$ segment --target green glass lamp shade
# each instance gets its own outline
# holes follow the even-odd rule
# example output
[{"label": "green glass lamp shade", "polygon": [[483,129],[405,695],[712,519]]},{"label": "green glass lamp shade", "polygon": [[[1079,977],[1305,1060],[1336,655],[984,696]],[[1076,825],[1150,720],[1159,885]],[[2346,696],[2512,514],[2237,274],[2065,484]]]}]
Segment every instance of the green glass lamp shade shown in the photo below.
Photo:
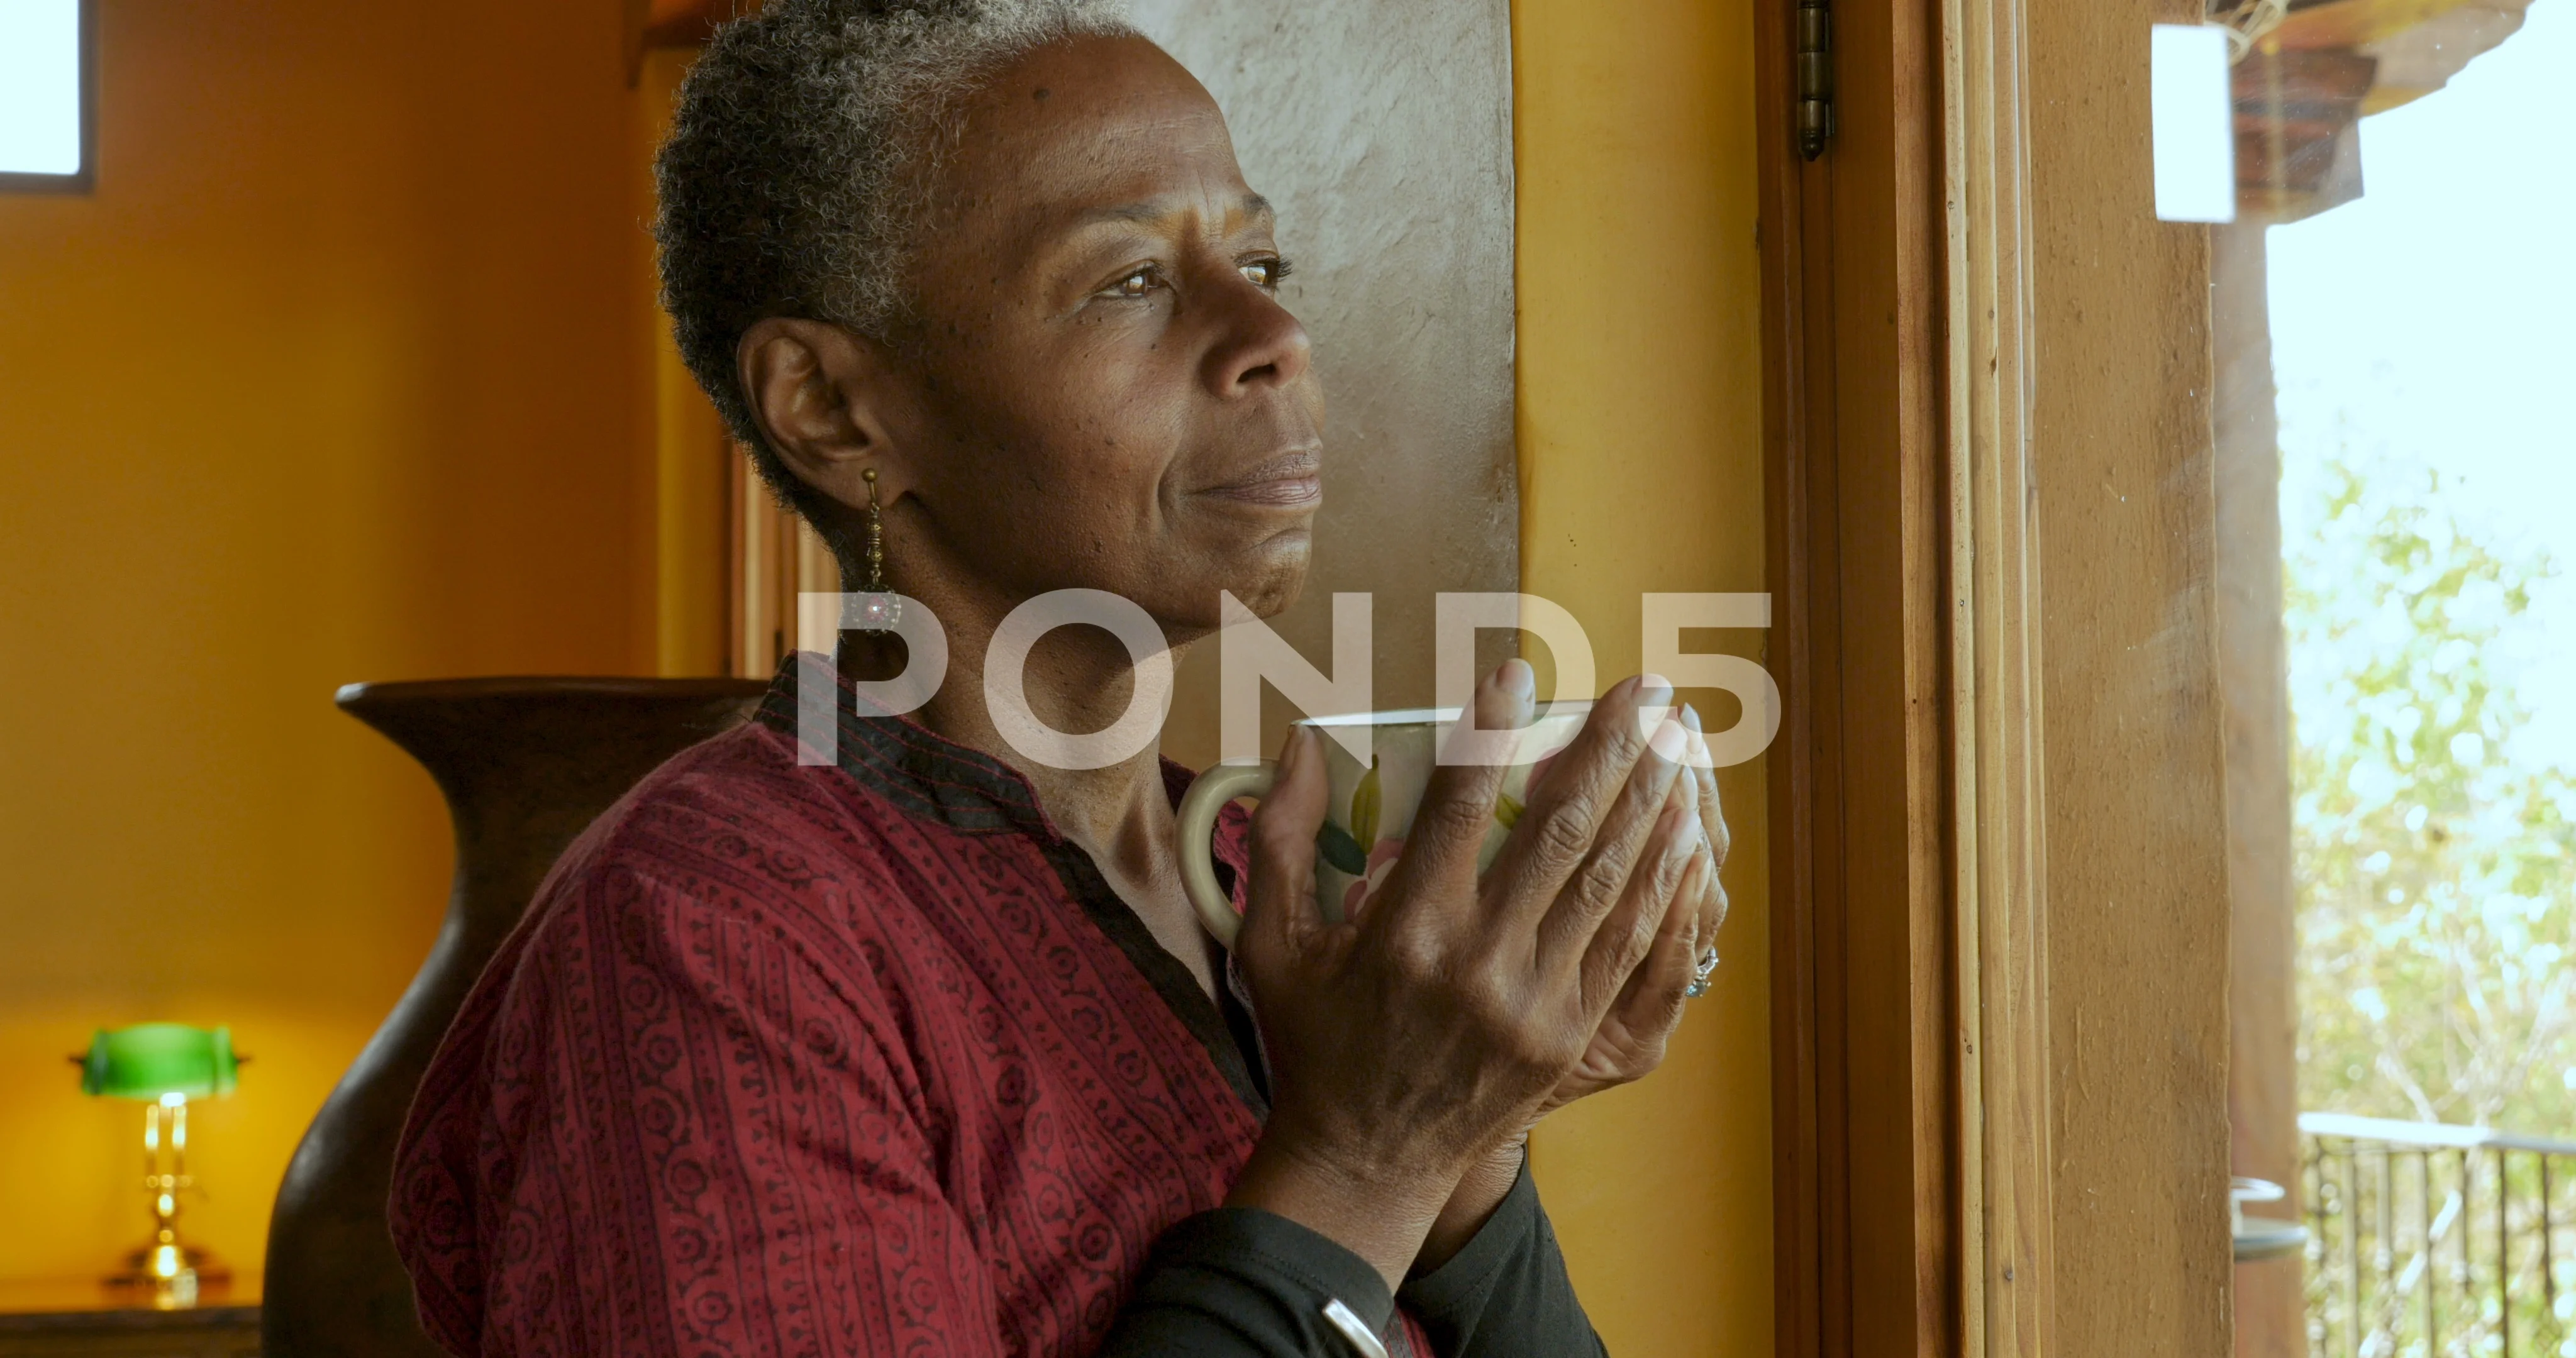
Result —
[{"label": "green glass lamp shade", "polygon": [[155,1101],[173,1093],[189,1098],[229,1095],[237,1083],[237,1064],[228,1027],[202,1029],[174,1023],[147,1023],[113,1031],[97,1030],[83,1065],[82,1089],[88,1095]]}]

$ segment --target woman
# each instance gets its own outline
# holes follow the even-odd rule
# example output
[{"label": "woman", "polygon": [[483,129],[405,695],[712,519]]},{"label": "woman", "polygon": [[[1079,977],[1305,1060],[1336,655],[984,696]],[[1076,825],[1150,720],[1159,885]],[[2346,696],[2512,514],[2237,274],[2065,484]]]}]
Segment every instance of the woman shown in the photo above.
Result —
[{"label": "woman", "polygon": [[[1321,492],[1322,398],[1299,324],[1279,305],[1270,209],[1244,185],[1218,109],[1187,72],[1090,0],[774,0],[721,32],[690,76],[661,168],[664,289],[685,356],[775,488],[837,549],[847,578],[907,594],[938,615],[952,651],[945,684],[910,720],[842,708],[836,765],[799,766],[792,663],[758,719],[659,769],[569,851],[455,1023],[415,1105],[398,1166],[394,1222],[430,1332],[455,1352],[1244,1355],[1409,1351],[1478,1358],[1597,1351],[1521,1164],[1528,1125],[1549,1109],[1652,1068],[1722,915],[1725,834],[1692,719],[1640,722],[1670,691],[1650,675],[1615,687],[1539,788],[1491,872],[1473,863],[1500,770],[1441,769],[1402,858],[1355,923],[1318,919],[1309,874],[1325,793],[1312,738],[1289,740],[1277,789],[1250,821],[1230,812],[1219,846],[1247,920],[1232,964],[1198,927],[1177,873],[1173,800],[1186,779],[1150,751],[1105,769],[1022,768],[982,702],[984,654],[999,621],[1024,600],[1065,587],[1123,594],[1181,647],[1215,630],[1221,590],[1273,614],[1298,593]],[[1099,730],[1127,709],[1136,661],[1106,632],[1055,630],[1026,667],[1028,705],[1058,731]],[[1531,672],[1513,661],[1477,691],[1482,726],[1529,719]],[[838,662],[847,677],[884,676],[905,658],[891,639],[851,633]]]}]

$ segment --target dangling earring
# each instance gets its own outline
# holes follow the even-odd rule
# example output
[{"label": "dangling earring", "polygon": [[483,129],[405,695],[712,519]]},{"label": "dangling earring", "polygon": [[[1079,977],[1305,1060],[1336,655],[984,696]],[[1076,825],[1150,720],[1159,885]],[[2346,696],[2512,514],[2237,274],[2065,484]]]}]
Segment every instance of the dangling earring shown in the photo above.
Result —
[{"label": "dangling earring", "polygon": [[856,608],[856,626],[872,635],[883,635],[897,627],[901,615],[901,597],[889,590],[883,576],[883,543],[882,512],[877,484],[878,472],[871,468],[862,471],[869,490],[866,528],[868,577]]}]

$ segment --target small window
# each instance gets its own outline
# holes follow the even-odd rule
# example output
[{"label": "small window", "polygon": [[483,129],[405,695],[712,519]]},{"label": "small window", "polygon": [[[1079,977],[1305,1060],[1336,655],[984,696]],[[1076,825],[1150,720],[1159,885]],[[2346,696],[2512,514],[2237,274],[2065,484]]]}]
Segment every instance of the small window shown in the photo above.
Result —
[{"label": "small window", "polygon": [[0,0],[0,191],[85,191],[91,184],[95,154],[91,0]]}]

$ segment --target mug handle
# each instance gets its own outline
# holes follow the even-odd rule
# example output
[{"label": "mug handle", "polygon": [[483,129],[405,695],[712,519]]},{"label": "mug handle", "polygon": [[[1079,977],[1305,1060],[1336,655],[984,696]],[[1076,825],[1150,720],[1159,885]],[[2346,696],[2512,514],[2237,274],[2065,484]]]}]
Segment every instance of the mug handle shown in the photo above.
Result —
[{"label": "mug handle", "polygon": [[1225,949],[1233,950],[1241,919],[1216,876],[1212,853],[1212,837],[1221,808],[1238,797],[1267,795],[1273,787],[1279,768],[1274,760],[1254,764],[1221,764],[1203,771],[1186,792],[1178,810],[1178,845],[1182,884],[1203,926]]}]

